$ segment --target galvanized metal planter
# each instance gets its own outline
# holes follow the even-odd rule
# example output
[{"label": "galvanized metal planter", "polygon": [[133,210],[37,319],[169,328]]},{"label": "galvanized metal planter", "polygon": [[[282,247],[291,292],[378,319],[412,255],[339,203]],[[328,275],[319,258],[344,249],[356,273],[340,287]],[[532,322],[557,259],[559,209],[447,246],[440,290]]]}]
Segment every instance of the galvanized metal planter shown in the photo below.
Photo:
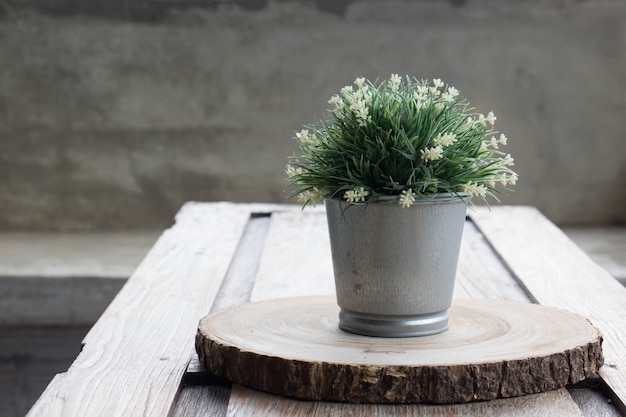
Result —
[{"label": "galvanized metal planter", "polygon": [[352,205],[337,199],[329,199],[325,201],[330,237],[337,298],[340,309],[339,327],[345,331],[370,336],[393,337],[423,336],[442,332],[448,329],[448,310],[451,303],[468,197],[462,200],[446,193],[429,200],[418,200],[409,208],[402,208],[398,204],[376,203]]}]

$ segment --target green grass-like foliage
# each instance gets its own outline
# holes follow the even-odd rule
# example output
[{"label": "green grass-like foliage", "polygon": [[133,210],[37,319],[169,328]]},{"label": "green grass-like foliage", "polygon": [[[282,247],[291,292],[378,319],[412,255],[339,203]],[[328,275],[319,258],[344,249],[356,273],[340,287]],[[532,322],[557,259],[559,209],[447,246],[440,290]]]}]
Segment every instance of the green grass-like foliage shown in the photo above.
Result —
[{"label": "green grass-like foliage", "polygon": [[329,100],[331,118],[316,125],[307,125],[295,135],[299,145],[299,153],[290,157],[286,172],[294,195],[302,205],[313,204],[325,198],[342,198],[349,203],[363,203],[379,201],[383,196],[396,196],[390,200],[408,208],[417,199],[426,199],[441,193],[477,195],[484,200],[489,195],[495,197],[517,181],[517,174],[511,170],[513,159],[498,148],[506,143],[506,136],[492,129],[497,117],[491,112],[486,116],[473,112],[468,103],[454,87],[445,85],[440,79],[428,81],[394,75],[389,80],[374,84],[362,78],[356,78],[353,86],[347,86]]}]

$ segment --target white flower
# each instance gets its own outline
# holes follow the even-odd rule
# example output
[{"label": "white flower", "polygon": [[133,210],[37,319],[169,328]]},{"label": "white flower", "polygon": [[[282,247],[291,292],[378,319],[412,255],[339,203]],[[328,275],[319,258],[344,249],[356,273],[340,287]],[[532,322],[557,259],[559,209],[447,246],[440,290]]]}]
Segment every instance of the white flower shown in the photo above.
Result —
[{"label": "white flower", "polygon": [[371,121],[371,117],[369,114],[369,110],[366,104],[365,100],[357,100],[350,106],[350,110],[354,112],[356,117],[359,121],[359,126],[366,126],[368,121]]},{"label": "white flower", "polygon": [[357,113],[367,108],[365,103],[364,100],[357,100],[350,105],[350,110],[355,111],[353,112]]},{"label": "white flower", "polygon": [[328,104],[333,105],[337,108],[344,106],[342,105],[344,104],[342,99],[338,95],[334,95],[328,100]]},{"label": "white flower", "polygon": [[420,151],[420,156],[422,160],[427,161],[432,161],[437,160],[442,158],[443,147],[439,146],[434,147],[422,149]]},{"label": "white flower", "polygon": [[297,202],[302,205],[306,204],[310,202],[310,198],[308,196],[308,192],[303,192],[297,195]]},{"label": "white flower", "polygon": [[357,187],[359,188],[355,188],[355,196],[361,201],[365,201],[365,199],[369,194],[369,192],[364,190],[364,188],[362,187]]},{"label": "white flower", "polygon": [[341,94],[343,95],[347,94],[349,95],[353,93],[354,91],[352,87],[353,86],[348,85],[346,86],[344,86],[340,91]]},{"label": "white flower", "polygon": [[299,139],[300,143],[304,145],[313,146],[317,144],[317,139],[315,135],[316,134],[310,134],[308,130],[304,128],[301,132],[297,133],[296,132],[296,137]]},{"label": "white flower", "polygon": [[322,201],[324,197],[318,188],[314,187],[313,189],[305,191],[297,195],[297,199],[298,203],[302,205],[308,204],[312,204],[315,206],[316,203]]},{"label": "white flower", "polygon": [[438,116],[446,107],[447,106],[443,103],[439,102],[434,105],[435,115],[436,116]]},{"label": "white flower", "polygon": [[500,184],[504,186],[508,184],[515,185],[518,179],[518,175],[516,173],[512,173],[508,176],[507,173],[502,173],[499,178],[499,180]]},{"label": "white flower", "polygon": [[422,85],[418,85],[416,88],[417,93],[424,95],[428,94],[429,90],[430,89],[426,86]]},{"label": "white flower", "polygon": [[499,149],[498,143],[499,143],[497,139],[496,139],[494,135],[490,140],[486,142],[486,147],[490,147],[495,149]]},{"label": "white flower", "polygon": [[430,93],[434,96],[438,96],[442,93],[436,88],[438,87],[430,87]]},{"label": "white flower", "polygon": [[349,190],[344,193],[343,198],[349,203],[360,202],[364,202],[366,197],[370,193],[367,191],[365,191],[363,187],[357,187],[353,190]]},{"label": "white flower", "polygon": [[507,137],[503,134],[501,134],[499,139],[499,143],[505,146],[507,145]]},{"label": "white flower", "polygon": [[453,101],[454,101],[454,96],[453,96],[447,92],[446,92],[441,95],[441,100],[445,102],[449,103]]},{"label": "white flower", "polygon": [[354,93],[352,86],[344,86],[340,91],[341,96],[349,102],[350,102]]},{"label": "white flower", "polygon": [[413,95],[413,99],[417,101],[425,101],[426,99],[426,95],[423,93],[417,92],[419,91],[414,91]]},{"label": "white flower", "polygon": [[454,87],[453,86],[449,86],[447,90],[447,94],[448,94],[452,97],[456,97],[459,95],[459,91]]},{"label": "white flower", "polygon": [[444,84],[441,79],[433,79],[433,83],[435,87],[436,88],[440,88],[444,86]]},{"label": "white flower", "polygon": [[365,82],[365,78],[364,77],[360,77],[355,79],[354,83],[359,89],[363,86]]},{"label": "white flower", "polygon": [[398,90],[402,80],[400,76],[397,74],[392,74],[389,80],[389,84],[392,91],[396,91]]},{"label": "white flower", "polygon": [[418,111],[427,106],[427,98],[425,94],[417,91],[414,91],[413,96],[414,101],[417,109]]},{"label": "white flower", "polygon": [[455,134],[451,133],[447,133],[445,134],[440,134],[432,140],[432,144],[436,146],[440,145],[444,147],[450,146],[451,145],[458,141],[457,140]]},{"label": "white flower", "polygon": [[493,113],[494,112],[489,112],[486,118],[483,114],[479,114],[478,118],[479,119],[475,121],[475,124],[479,124],[483,126],[486,126],[488,122],[492,127],[495,123],[495,119],[496,121],[497,119]]},{"label": "white flower", "polygon": [[289,178],[296,176],[294,175],[299,175],[304,173],[304,171],[301,167],[297,167],[297,168],[290,165],[287,165],[286,171],[285,171]]},{"label": "white flower", "polygon": [[407,208],[411,206],[415,201],[415,194],[410,187],[408,190],[403,190],[400,197],[399,198],[399,204],[400,204],[402,208]]},{"label": "white flower", "polygon": [[367,86],[366,85],[361,88],[359,88],[356,92],[355,91],[351,97],[352,103],[358,102],[362,102],[369,106],[370,104],[371,106],[372,98],[372,93],[371,89]]},{"label": "white flower", "polygon": [[465,125],[469,127],[473,126],[474,122],[471,116],[468,116],[465,122]]},{"label": "white flower", "polygon": [[467,183],[461,186],[462,190],[467,193],[471,195],[475,195],[483,197],[486,196],[487,190],[487,189],[484,185],[475,183],[468,181]]},{"label": "white flower", "polygon": [[514,158],[512,158],[510,154],[507,154],[503,160],[501,162],[502,166],[513,166],[514,164]]}]

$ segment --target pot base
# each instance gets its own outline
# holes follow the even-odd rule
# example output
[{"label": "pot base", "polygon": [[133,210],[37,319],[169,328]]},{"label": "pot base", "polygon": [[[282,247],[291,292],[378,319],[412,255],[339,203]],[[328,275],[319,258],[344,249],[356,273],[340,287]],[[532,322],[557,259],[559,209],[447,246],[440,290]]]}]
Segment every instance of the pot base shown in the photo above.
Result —
[{"label": "pot base", "polygon": [[348,311],[341,309],[339,315],[339,328],[347,332],[362,335],[369,336],[393,338],[403,337],[426,336],[441,333],[448,330],[448,322],[449,316],[447,311],[429,314],[410,316],[391,316],[357,313]]}]

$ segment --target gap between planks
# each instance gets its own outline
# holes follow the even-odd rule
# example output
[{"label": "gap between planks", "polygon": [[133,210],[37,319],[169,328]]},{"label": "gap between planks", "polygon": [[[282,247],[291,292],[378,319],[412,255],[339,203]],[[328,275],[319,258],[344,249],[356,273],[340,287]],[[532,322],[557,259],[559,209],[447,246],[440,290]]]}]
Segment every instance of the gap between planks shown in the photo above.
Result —
[{"label": "gap between planks", "polygon": [[175,226],[165,231],[129,280],[85,338],[83,349],[68,371],[55,377],[29,412],[29,416],[55,416],[138,415],[167,416],[176,398],[192,347],[198,319],[206,314],[220,285],[249,214],[246,207],[228,203],[200,204],[188,203],[178,213]]},{"label": "gap between planks", "polygon": [[250,218],[245,228],[221,286],[219,289],[214,302],[211,308],[211,312],[215,312],[224,308],[240,304],[249,301],[259,265],[265,241],[270,225],[271,213],[251,213]]},{"label": "gap between planks", "polygon": [[605,364],[599,374],[610,389],[616,406],[622,414],[626,413],[626,288],[595,263],[559,229],[533,207],[493,207],[489,213],[486,208],[476,208],[471,214],[472,219],[513,273],[526,289],[539,303],[560,308],[577,313],[589,319],[601,332],[604,338],[603,348],[605,357]]},{"label": "gap between planks", "polygon": [[[265,242],[270,225],[272,212],[252,212],[241,237],[229,266],[210,311],[214,312],[229,307],[241,304],[249,301],[259,265]],[[207,372],[201,364],[194,349],[184,377],[184,383],[190,385],[202,385],[225,384],[225,380]]]}]

